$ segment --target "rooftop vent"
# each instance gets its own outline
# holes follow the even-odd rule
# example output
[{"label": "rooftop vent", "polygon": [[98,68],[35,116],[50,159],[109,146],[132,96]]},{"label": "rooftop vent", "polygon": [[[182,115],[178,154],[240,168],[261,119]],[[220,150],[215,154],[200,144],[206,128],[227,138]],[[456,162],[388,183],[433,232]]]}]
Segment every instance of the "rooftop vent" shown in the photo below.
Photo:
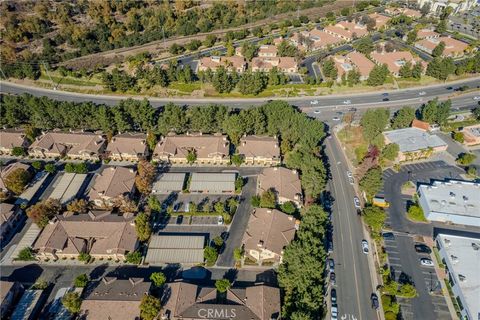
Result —
[{"label": "rooftop vent", "polygon": [[473,249],[473,250],[478,251],[480,250],[480,244],[476,243],[472,243],[471,245]]},{"label": "rooftop vent", "polygon": [[466,276],[465,276],[461,274],[458,275],[460,282],[466,282]]}]

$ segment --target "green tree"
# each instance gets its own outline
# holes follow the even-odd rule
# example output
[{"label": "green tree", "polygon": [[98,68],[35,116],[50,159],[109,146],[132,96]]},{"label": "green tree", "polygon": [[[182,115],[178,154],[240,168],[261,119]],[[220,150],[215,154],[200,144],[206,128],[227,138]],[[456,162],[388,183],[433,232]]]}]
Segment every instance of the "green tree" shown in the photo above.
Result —
[{"label": "green tree", "polygon": [[218,292],[223,293],[225,293],[231,286],[231,282],[227,279],[219,279],[215,281],[215,286]]},{"label": "green tree", "polygon": [[257,95],[261,92],[266,88],[268,79],[266,77],[264,73],[260,72],[255,72],[247,71],[242,74],[239,81],[237,85],[238,89],[242,94],[246,95],[250,94]]},{"label": "green tree", "polygon": [[41,161],[33,161],[35,162],[31,162],[33,163],[31,164],[33,168],[37,171],[41,171],[43,168],[43,162]]},{"label": "green tree", "polygon": [[451,104],[450,100],[439,102],[437,97],[435,99],[427,102],[427,104],[423,105],[420,111],[421,116],[422,120],[431,123],[436,123],[441,125],[446,122],[450,114]]},{"label": "green tree", "polygon": [[461,153],[456,160],[456,162],[464,166],[472,164],[476,159],[477,158],[475,154],[471,153]]},{"label": "green tree", "polygon": [[81,274],[77,276],[74,281],[74,286],[78,288],[83,288],[87,286],[89,279],[89,277],[85,274]]},{"label": "green tree", "polygon": [[241,192],[244,185],[244,179],[243,177],[239,175],[236,179],[235,182],[235,191],[237,194]]},{"label": "green tree", "polygon": [[241,50],[241,54],[248,60],[246,61],[251,61],[254,56],[256,55],[258,48],[255,44],[247,42],[244,42],[242,45]]},{"label": "green tree", "polygon": [[213,240],[212,240],[214,244],[217,248],[221,248],[223,246],[224,242],[223,238],[220,236],[216,236],[218,237],[213,238]]},{"label": "green tree", "polygon": [[376,237],[379,235],[383,228],[386,217],[385,211],[381,208],[373,206],[368,206],[363,209],[363,217],[365,222],[369,227],[371,230],[373,235]]},{"label": "green tree", "polygon": [[472,178],[476,178],[477,176],[477,171],[476,167],[472,166],[468,167],[467,171],[467,175]]},{"label": "green tree", "polygon": [[423,66],[421,62],[418,62],[413,65],[411,73],[412,78],[416,79],[420,79],[422,75],[423,71]]},{"label": "green tree", "polygon": [[45,166],[45,171],[52,174],[56,172],[56,168],[54,164],[52,163],[47,163]]},{"label": "green tree", "polygon": [[369,76],[367,80],[367,84],[370,86],[379,86],[384,84],[386,80],[389,73],[388,67],[384,64],[380,65],[376,65],[370,72]]},{"label": "green tree", "polygon": [[298,55],[298,49],[287,41],[285,40],[283,40],[278,46],[278,55],[281,57],[294,57]]},{"label": "green tree", "polygon": [[445,49],[445,43],[442,41],[433,49],[432,54],[433,57],[438,57],[442,56],[443,53]]},{"label": "green tree", "polygon": [[363,131],[363,135],[366,141],[370,143],[379,135],[380,135],[385,128],[388,123],[390,115],[388,109],[368,109],[364,114],[361,119],[360,123],[362,127]]},{"label": "green tree", "polygon": [[17,157],[21,157],[26,155],[26,152],[24,148],[20,147],[13,147],[12,150],[12,155]]},{"label": "green tree", "polygon": [[232,164],[233,164],[238,167],[242,165],[244,161],[244,159],[242,155],[239,154],[235,154],[231,156],[231,160]]},{"label": "green tree", "polygon": [[283,211],[283,212],[291,215],[295,213],[297,209],[294,203],[290,201],[287,201],[281,205],[281,211]]},{"label": "green tree", "polygon": [[128,263],[135,264],[137,265],[141,263],[142,258],[142,254],[138,251],[133,251],[135,252],[131,252],[127,253],[126,258],[126,262]]},{"label": "green tree", "polygon": [[211,47],[216,43],[217,39],[216,35],[212,34],[208,34],[203,42],[203,45],[207,47]]},{"label": "green tree", "polygon": [[461,143],[465,142],[464,141],[464,134],[462,132],[458,132],[458,131],[453,133],[453,139]]},{"label": "green tree", "polygon": [[85,253],[83,252],[79,254],[78,259],[80,261],[87,263],[90,261],[91,257],[88,253]]},{"label": "green tree", "polygon": [[410,61],[408,61],[403,65],[401,66],[399,70],[399,74],[401,78],[411,78],[412,76],[412,65]]},{"label": "green tree", "polygon": [[382,173],[382,169],[379,167],[374,167],[369,169],[361,179],[359,183],[361,190],[365,192],[367,196],[367,198],[371,199],[377,193],[380,191],[383,185]]},{"label": "green tree", "polygon": [[21,168],[16,168],[18,169],[15,169],[4,178],[4,183],[7,189],[13,193],[17,195],[20,195],[24,190],[26,186],[30,180],[31,176],[29,172]]},{"label": "green tree", "polygon": [[149,279],[153,282],[154,286],[158,287],[162,287],[165,283],[167,279],[166,278],[165,274],[161,272],[155,272],[150,275]]},{"label": "green tree", "polygon": [[63,296],[62,301],[63,306],[71,313],[74,314],[78,313],[80,310],[81,304],[82,302],[80,296],[78,292],[68,292]]},{"label": "green tree", "polygon": [[30,247],[26,247],[21,250],[20,251],[16,260],[25,261],[31,261],[35,260],[34,252],[32,248]]},{"label": "green tree", "polygon": [[480,120],[480,107],[477,107],[472,110],[472,114],[476,117],[477,120]]},{"label": "green tree", "polygon": [[28,217],[41,228],[45,227],[48,223],[50,219],[61,212],[61,205],[59,201],[55,199],[47,199],[37,203],[29,207],[26,212]]},{"label": "green tree", "polygon": [[135,218],[135,228],[137,236],[139,240],[139,241],[144,242],[148,240],[150,238],[152,231],[150,223],[150,216],[145,213],[139,213]]},{"label": "green tree", "polygon": [[235,248],[233,253],[234,257],[234,258],[236,261],[240,261],[242,259],[244,252],[244,251],[240,246],[239,248]]},{"label": "green tree", "polygon": [[151,295],[145,294],[140,304],[140,315],[141,319],[146,320],[151,320],[156,319],[161,310],[161,300]]},{"label": "green tree", "polygon": [[417,39],[417,31],[418,30],[414,29],[408,33],[407,36],[407,44],[412,45]]},{"label": "green tree", "polygon": [[416,289],[412,284],[406,283],[401,285],[398,291],[397,296],[405,298],[413,298],[417,296],[418,294]]},{"label": "green tree", "polygon": [[206,261],[207,266],[213,266],[215,263],[218,257],[218,253],[216,249],[212,247],[208,246],[204,248],[204,258]]},{"label": "green tree", "polygon": [[446,58],[436,57],[428,63],[426,71],[426,75],[431,76],[437,79],[442,80],[446,80],[450,74],[454,73],[456,69],[453,59],[449,57]]},{"label": "green tree", "polygon": [[262,193],[261,197],[260,198],[260,207],[265,208],[275,208],[276,206],[276,196],[274,191],[270,189]]},{"label": "green tree", "polygon": [[332,59],[325,59],[322,65],[322,71],[325,76],[331,78],[332,80],[336,80],[338,75],[338,71]]},{"label": "green tree", "polygon": [[392,119],[391,124],[392,129],[397,129],[409,127],[412,122],[415,118],[415,109],[411,107],[403,107],[395,113]]},{"label": "green tree", "polygon": [[233,80],[232,76],[231,76],[223,66],[222,66],[218,68],[217,69],[213,77],[213,79],[212,84],[217,92],[222,93],[227,93],[231,92],[234,88],[236,84]]},{"label": "green tree", "polygon": [[374,44],[372,39],[370,38],[372,37],[364,37],[356,41],[356,42],[353,46],[357,51],[362,53],[366,55],[369,55],[374,49]]},{"label": "green tree", "polygon": [[253,195],[250,202],[253,207],[256,208],[260,207],[261,198],[259,196],[255,195],[254,197]]},{"label": "green tree", "polygon": [[352,86],[357,84],[360,83],[360,79],[361,75],[359,71],[355,68],[356,69],[350,70],[347,74],[347,82],[349,86]]},{"label": "green tree", "polygon": [[398,155],[399,151],[399,145],[395,143],[390,143],[385,146],[382,151],[382,157],[384,158],[392,161],[396,159]]}]

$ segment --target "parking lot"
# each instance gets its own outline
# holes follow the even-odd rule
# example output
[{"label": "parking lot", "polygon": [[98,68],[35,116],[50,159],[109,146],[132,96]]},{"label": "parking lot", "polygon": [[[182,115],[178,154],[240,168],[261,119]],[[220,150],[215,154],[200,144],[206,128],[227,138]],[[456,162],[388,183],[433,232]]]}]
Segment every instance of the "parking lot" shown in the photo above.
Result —
[{"label": "parking lot", "polygon": [[[408,235],[395,234],[392,238],[385,238],[385,248],[388,255],[388,259],[392,274],[396,281],[400,282],[404,281],[413,283],[418,293],[418,297],[411,299],[400,298],[398,301],[401,307],[402,319],[423,319],[428,320],[445,319],[450,319],[450,314],[442,293],[440,282],[433,267],[422,266],[420,263],[420,258],[431,258],[429,254],[423,253],[417,253],[414,248],[415,242],[412,236]],[[436,310],[433,315],[430,310]]]},{"label": "parking lot", "polygon": [[201,194],[179,193],[172,193],[167,195],[156,195],[157,199],[161,202],[163,207],[173,206],[174,212],[186,212],[190,211],[189,207],[189,203],[193,202],[198,205],[198,210],[210,209],[207,211],[213,211],[213,204],[220,201],[223,202],[227,201],[228,199],[237,196],[233,194],[231,195],[223,195]]}]

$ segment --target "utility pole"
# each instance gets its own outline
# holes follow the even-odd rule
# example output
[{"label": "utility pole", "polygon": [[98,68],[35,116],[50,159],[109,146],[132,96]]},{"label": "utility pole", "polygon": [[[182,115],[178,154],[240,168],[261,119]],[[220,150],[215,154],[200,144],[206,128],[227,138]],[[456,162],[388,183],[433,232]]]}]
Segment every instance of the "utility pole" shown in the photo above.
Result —
[{"label": "utility pole", "polygon": [[52,83],[53,89],[55,90],[57,89],[57,85],[55,85],[55,83],[51,77],[49,71],[48,72],[48,67],[46,63],[44,62],[46,61],[42,61],[42,64],[44,68],[47,75],[51,81]]}]

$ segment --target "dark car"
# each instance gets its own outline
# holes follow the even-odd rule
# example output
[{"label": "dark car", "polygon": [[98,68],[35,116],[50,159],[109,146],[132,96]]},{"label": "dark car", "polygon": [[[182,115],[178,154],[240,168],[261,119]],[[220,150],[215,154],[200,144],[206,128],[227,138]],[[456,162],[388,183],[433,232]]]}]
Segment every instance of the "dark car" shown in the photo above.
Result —
[{"label": "dark car", "polygon": [[394,234],[391,232],[385,232],[382,234],[384,239],[389,240],[393,240],[394,238]]},{"label": "dark car", "polygon": [[390,94],[386,93],[383,93],[382,96],[388,96]]},{"label": "dark car", "polygon": [[371,296],[371,304],[372,308],[377,309],[379,308],[379,303],[378,296],[374,293],[372,293]]},{"label": "dark car", "polygon": [[331,291],[331,300],[332,304],[335,304],[337,300],[337,298],[336,289],[332,288]]},{"label": "dark car", "polygon": [[453,87],[450,86],[445,89],[449,90],[453,90]]},{"label": "dark car", "polygon": [[414,245],[416,252],[420,253],[424,253],[429,254],[432,252],[430,248],[427,245],[419,243]]},{"label": "dark car", "polygon": [[335,273],[333,272],[331,273],[330,274],[330,283],[333,285],[335,285],[336,277]]},{"label": "dark car", "polygon": [[178,224],[182,224],[184,216],[183,218],[183,215],[179,215],[177,218],[176,223]]},{"label": "dark car", "polygon": [[328,241],[328,243],[327,247],[328,253],[332,253],[333,251],[333,243],[332,241]]},{"label": "dark car", "polygon": [[355,112],[358,110],[354,107],[353,107],[348,110],[351,112]]},{"label": "dark car", "polygon": [[383,101],[389,101],[390,99],[386,97],[381,100]]}]

